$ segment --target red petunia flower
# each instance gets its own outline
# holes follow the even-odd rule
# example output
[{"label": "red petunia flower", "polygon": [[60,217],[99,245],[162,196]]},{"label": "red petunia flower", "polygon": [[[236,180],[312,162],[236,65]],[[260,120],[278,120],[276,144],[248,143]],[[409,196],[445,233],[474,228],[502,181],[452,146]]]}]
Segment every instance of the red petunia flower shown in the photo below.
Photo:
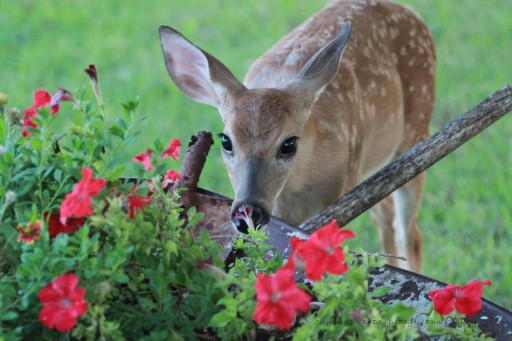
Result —
[{"label": "red petunia flower", "polygon": [[274,275],[267,275],[258,273],[255,285],[257,301],[257,307],[253,317],[256,322],[264,324],[272,324],[283,330],[289,329],[294,319],[298,312],[306,312],[309,308],[311,298],[309,294],[297,286],[293,279],[293,271],[281,267]]},{"label": "red petunia flower", "polygon": [[88,168],[82,168],[82,179],[74,188],[72,192],[67,194],[60,208],[60,222],[65,225],[68,218],[73,216],[76,218],[84,217],[92,214],[93,212],[91,205],[91,198],[99,194],[99,193],[107,183],[104,179],[93,179],[92,176],[93,171]]},{"label": "red petunia flower", "polygon": [[23,241],[27,244],[33,244],[36,240],[41,238],[41,234],[39,232],[41,227],[41,223],[38,219],[35,223],[30,222],[25,226],[20,225],[16,228],[20,233],[17,238],[18,243],[19,242]]},{"label": "red petunia flower", "polygon": [[76,324],[77,318],[84,314],[88,308],[88,304],[84,297],[86,289],[77,287],[79,279],[72,273],[62,275],[46,286],[39,292],[38,296],[43,306],[39,316],[39,321],[50,329],[56,328],[59,332],[68,333]]},{"label": "red petunia flower", "polygon": [[48,227],[49,234],[51,238],[55,238],[58,235],[62,233],[72,233],[85,224],[85,220],[82,218],[68,218],[65,225],[61,223],[59,214],[54,214],[45,213],[45,220],[49,214]]},{"label": "red petunia flower", "polygon": [[347,239],[356,237],[352,230],[340,229],[334,218],[329,224],[319,229],[310,236],[308,240],[304,240],[293,237],[290,241],[293,250],[291,260],[294,255],[296,255],[306,262],[305,268],[307,278],[311,280],[320,280],[326,271],[332,274],[343,274],[349,269],[345,262],[345,254],[340,244]]},{"label": "red petunia flower", "polygon": [[181,174],[174,170],[168,170],[164,177],[163,184],[164,189],[167,185],[174,183],[178,180],[183,180],[183,176]]},{"label": "red petunia flower", "polygon": [[162,156],[162,158],[166,158],[171,157],[175,159],[176,160],[178,160],[180,155],[180,151],[179,147],[181,146],[181,142],[176,138],[174,138],[170,143],[166,150],[165,151]]},{"label": "red petunia flower", "polygon": [[143,196],[137,196],[133,195],[135,196],[128,196],[129,206],[129,218],[133,219],[135,216],[135,210],[137,209],[141,209],[139,210],[144,211],[144,207],[149,205],[151,201],[152,197],[150,196],[145,197]]},{"label": "red petunia flower", "polygon": [[[49,93],[44,90],[38,90],[34,92],[34,102],[32,106],[24,110],[24,116],[23,125],[25,128],[30,127],[34,128],[38,126],[31,120],[37,116],[37,109],[45,107],[51,103],[51,97]],[[51,106],[51,112],[54,116],[59,110],[59,105],[60,104],[56,103]],[[24,129],[22,132],[23,137],[29,135],[28,129]]]},{"label": "red petunia flower", "polygon": [[432,291],[428,293],[429,297],[433,300],[435,311],[442,315],[447,315],[455,308],[460,313],[468,317],[472,316],[482,308],[482,302],[483,286],[486,285],[492,286],[490,280],[480,281],[472,280],[463,286],[458,286],[449,284],[444,289]]},{"label": "red petunia flower", "polygon": [[[129,219],[133,219],[135,216],[135,210],[138,209],[144,211],[144,206],[148,206],[150,203],[152,198],[151,195],[147,196],[141,196],[132,194],[137,191],[137,185],[134,183],[131,189],[123,198],[123,207],[125,207],[124,203],[128,202]],[[115,195],[115,197],[119,197],[123,194],[118,191]],[[108,193],[110,194],[114,193],[115,187]]]},{"label": "red petunia flower", "polygon": [[152,169],[151,160],[152,152],[153,154],[152,150],[148,149],[144,152],[132,158],[132,162],[136,162],[144,164],[143,165],[145,170],[148,171]]},{"label": "red petunia flower", "polygon": [[37,112],[35,108],[33,106],[29,108],[26,108],[24,111],[23,126],[24,128],[21,135],[25,137],[29,135],[29,131],[25,128],[30,127],[34,128],[38,126],[31,120],[37,116]]},{"label": "red petunia flower", "polygon": [[49,104],[51,113],[53,115],[57,114],[59,110],[59,103],[66,101],[70,101],[78,105],[78,103],[71,93],[65,89],[59,88],[59,90],[52,96],[44,90],[38,90],[34,92],[34,102],[32,106],[24,110],[24,116],[23,125],[25,128],[22,133],[23,136],[27,136],[30,134],[26,128],[29,127],[34,128],[38,126],[33,122],[33,118],[37,117],[37,109],[47,107]]}]

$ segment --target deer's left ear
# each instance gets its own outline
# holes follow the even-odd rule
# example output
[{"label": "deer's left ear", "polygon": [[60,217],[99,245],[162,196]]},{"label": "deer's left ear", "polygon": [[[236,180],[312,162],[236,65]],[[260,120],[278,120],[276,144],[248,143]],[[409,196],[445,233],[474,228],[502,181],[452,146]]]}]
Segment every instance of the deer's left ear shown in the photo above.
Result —
[{"label": "deer's left ear", "polygon": [[318,51],[304,66],[301,70],[290,83],[287,87],[293,90],[297,90],[303,93],[314,101],[324,89],[336,76],[338,69],[341,55],[345,48],[350,36],[351,28],[351,23],[347,22],[343,26],[340,35]]}]

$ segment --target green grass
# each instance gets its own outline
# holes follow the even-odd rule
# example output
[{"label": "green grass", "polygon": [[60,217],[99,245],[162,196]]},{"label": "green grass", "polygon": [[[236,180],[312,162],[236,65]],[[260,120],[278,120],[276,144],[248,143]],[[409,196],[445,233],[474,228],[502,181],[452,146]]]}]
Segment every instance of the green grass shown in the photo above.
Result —
[{"label": "green grass", "polygon": [[[241,79],[250,63],[282,36],[325,4],[328,0],[275,0],[262,6],[260,1],[194,1],[161,0],[130,2],[117,0],[101,1],[25,1],[4,2],[0,11],[0,92],[8,94],[11,106],[27,107],[31,104],[33,91],[42,87],[52,92],[59,86],[72,91],[89,83],[83,70],[90,62],[97,65],[104,95],[109,99],[108,110],[112,116],[117,116],[121,103],[140,95],[142,113],[148,117],[141,127],[143,134],[126,155],[127,159],[140,152],[156,138],[169,142],[175,135],[185,141],[197,130],[222,131],[221,120],[214,109],[194,103],[183,96],[170,81],[164,66],[156,29],[160,23],[174,26],[199,45],[219,58]],[[486,131],[434,166],[429,172],[420,221],[424,240],[424,274],[447,282],[462,284],[473,278],[493,280],[493,287],[484,289],[486,297],[508,308],[512,308],[512,275],[509,270],[512,265],[512,185],[512,119],[509,114]],[[433,120],[432,131],[472,106],[489,94],[512,81],[512,45],[510,41],[512,9],[508,0],[474,1],[401,0],[416,9],[427,21],[435,36],[438,59],[437,101]],[[217,142],[212,151],[201,181],[202,186],[228,195],[232,194]],[[350,225],[358,234],[357,243],[370,251],[379,251],[378,237],[365,214]]]}]

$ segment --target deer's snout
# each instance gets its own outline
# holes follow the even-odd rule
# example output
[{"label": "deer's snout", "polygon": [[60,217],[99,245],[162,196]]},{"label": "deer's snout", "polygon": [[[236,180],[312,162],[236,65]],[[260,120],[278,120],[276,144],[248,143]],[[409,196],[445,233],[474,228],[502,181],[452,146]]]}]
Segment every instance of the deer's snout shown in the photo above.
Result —
[{"label": "deer's snout", "polygon": [[233,225],[239,232],[243,233],[247,233],[250,226],[255,228],[261,225],[266,225],[270,219],[270,215],[267,210],[260,205],[255,203],[241,203],[243,204],[233,205],[231,213],[232,221]]}]

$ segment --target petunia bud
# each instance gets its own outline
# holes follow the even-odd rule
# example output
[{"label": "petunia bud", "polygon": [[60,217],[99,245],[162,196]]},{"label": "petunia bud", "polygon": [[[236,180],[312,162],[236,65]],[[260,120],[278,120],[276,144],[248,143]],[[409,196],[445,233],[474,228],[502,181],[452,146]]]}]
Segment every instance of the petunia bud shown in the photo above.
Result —
[{"label": "petunia bud", "polygon": [[73,103],[78,107],[80,107],[79,103],[77,101],[72,94],[72,93],[62,88],[59,88],[54,94],[51,98],[50,105],[50,106],[54,106],[59,105],[60,102],[69,101]]},{"label": "petunia bud", "polygon": [[102,105],[103,101],[100,86],[99,87],[98,73],[96,68],[94,64],[90,64],[88,68],[84,70],[89,76],[90,77],[93,89],[94,92],[99,104]]}]

